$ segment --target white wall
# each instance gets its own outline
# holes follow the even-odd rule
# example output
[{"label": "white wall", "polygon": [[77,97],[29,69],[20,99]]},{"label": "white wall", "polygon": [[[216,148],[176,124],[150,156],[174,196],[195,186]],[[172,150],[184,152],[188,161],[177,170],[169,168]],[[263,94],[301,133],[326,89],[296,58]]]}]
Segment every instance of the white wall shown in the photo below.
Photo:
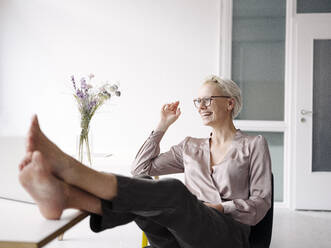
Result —
[{"label": "white wall", "polygon": [[91,72],[96,75],[95,82],[108,80],[120,82],[123,96],[103,109],[93,120],[93,134],[94,152],[113,153],[118,156],[127,157],[131,160],[149,133],[157,123],[161,104],[171,101],[180,100],[183,114],[178,122],[169,131],[163,142],[165,148],[180,141],[187,135],[202,136],[209,132],[203,126],[191,102],[201,82],[211,73],[217,73],[218,63],[219,27],[219,0],[213,0],[139,0],[56,1],[52,0],[0,0],[0,136],[25,135],[32,113],[38,113],[42,127],[51,139],[68,152],[75,153],[75,137],[79,128],[79,116],[72,95],[70,76],[87,74]]},{"label": "white wall", "polygon": [[[219,48],[219,0],[97,0],[93,1],[81,0],[60,1],[56,0],[0,0],[0,136],[24,136],[27,131],[32,113],[38,113],[42,128],[51,139],[67,152],[74,154],[76,147],[76,136],[79,130],[79,115],[72,95],[71,75],[82,75],[92,73],[96,75],[95,82],[108,80],[121,83],[122,96],[106,106],[93,118],[92,128],[94,153],[114,153],[114,157],[107,160],[100,158],[94,160],[100,164],[98,169],[115,171],[124,174],[129,174],[130,163],[141,145],[158,122],[160,108],[164,103],[177,100],[181,101],[182,116],[174,126],[170,128],[162,143],[162,151],[181,141],[186,136],[206,136],[210,130],[201,126],[201,121],[193,106],[192,99],[196,94],[198,87],[209,74],[217,73]],[[13,157],[12,161],[20,160],[14,150],[0,150],[1,156]],[[2,192],[18,186],[17,177],[11,186],[1,187]],[[17,165],[8,165],[4,168],[12,169],[16,172],[4,174],[16,175]],[[19,152],[24,150],[20,147]]]}]

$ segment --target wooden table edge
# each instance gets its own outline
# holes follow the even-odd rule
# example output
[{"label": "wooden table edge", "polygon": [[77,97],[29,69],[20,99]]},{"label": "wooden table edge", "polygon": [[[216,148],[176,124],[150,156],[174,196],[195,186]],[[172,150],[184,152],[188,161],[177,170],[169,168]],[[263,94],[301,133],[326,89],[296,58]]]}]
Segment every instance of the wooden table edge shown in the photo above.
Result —
[{"label": "wooden table edge", "polygon": [[90,214],[87,212],[83,212],[70,221],[65,225],[40,241],[38,242],[26,242],[6,241],[0,241],[0,248],[38,248],[42,247],[63,233],[68,230],[76,224],[88,216]]}]

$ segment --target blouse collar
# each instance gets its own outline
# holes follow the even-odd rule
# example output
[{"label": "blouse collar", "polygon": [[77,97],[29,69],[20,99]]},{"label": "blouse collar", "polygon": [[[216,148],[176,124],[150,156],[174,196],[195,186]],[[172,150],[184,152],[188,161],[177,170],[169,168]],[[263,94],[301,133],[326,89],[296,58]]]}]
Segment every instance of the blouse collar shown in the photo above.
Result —
[{"label": "blouse collar", "polygon": [[[243,135],[242,131],[240,129],[236,129],[236,134],[235,132],[234,140],[237,140],[239,138]],[[212,132],[210,132],[209,140],[210,138],[211,140],[212,134]]]}]

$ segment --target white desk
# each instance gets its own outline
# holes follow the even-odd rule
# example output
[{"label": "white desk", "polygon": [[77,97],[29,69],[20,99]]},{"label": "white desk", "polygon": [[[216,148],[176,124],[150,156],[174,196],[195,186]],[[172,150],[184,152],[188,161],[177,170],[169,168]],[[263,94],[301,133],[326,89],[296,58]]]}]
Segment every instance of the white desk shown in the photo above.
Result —
[{"label": "white desk", "polygon": [[[0,167],[1,171],[0,176],[0,248],[9,248],[13,247],[18,248],[41,247],[48,243],[86,217],[87,213],[71,210],[66,210],[59,221],[48,221],[42,217],[37,206],[33,204],[33,200],[20,184],[18,178],[19,174],[18,165],[25,154],[25,142],[24,137],[0,137]],[[111,171],[120,174],[129,176],[130,166],[132,158],[120,159],[116,156],[111,157],[97,156],[93,159],[93,164],[92,168],[103,171]],[[15,199],[16,201],[5,200],[7,199]]]},{"label": "white desk", "polygon": [[47,220],[41,216],[38,207],[34,204],[21,202],[0,198],[0,248],[38,248],[45,245],[88,216],[88,213],[75,210],[65,210],[60,220]]}]

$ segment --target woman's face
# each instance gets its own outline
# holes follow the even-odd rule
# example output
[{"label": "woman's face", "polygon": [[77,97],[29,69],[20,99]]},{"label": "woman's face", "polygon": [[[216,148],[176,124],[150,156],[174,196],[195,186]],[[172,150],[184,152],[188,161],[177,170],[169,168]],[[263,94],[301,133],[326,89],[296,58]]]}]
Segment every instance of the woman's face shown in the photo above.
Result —
[{"label": "woman's face", "polygon": [[[231,114],[234,104],[234,100],[230,98],[216,97],[218,98],[212,98],[208,107],[202,100],[198,110],[198,111],[202,119],[204,125],[211,126],[211,127],[216,126],[222,125],[226,120],[232,120]],[[223,93],[220,88],[212,83],[206,83],[201,86],[198,93],[198,99],[210,98],[212,96],[224,96],[228,94]]]}]

